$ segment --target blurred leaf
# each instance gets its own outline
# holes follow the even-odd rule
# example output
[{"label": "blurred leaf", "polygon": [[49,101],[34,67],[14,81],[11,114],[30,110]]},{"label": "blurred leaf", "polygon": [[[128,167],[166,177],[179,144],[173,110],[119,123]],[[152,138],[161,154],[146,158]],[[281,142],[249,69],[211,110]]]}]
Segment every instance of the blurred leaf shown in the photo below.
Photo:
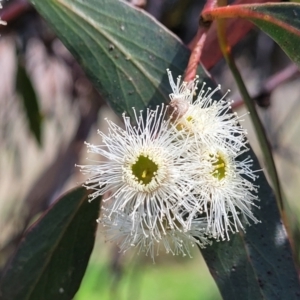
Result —
[{"label": "blurred leaf", "polygon": [[189,57],[189,50],[180,43],[170,32],[141,10],[135,9],[125,2],[114,0],[92,0],[86,1],[74,0],[42,0],[38,1],[32,0],[36,8],[52,26],[57,34],[86,71],[95,86],[106,98],[116,113],[120,114],[125,111],[132,116],[132,106],[138,111],[146,106],[154,107],[164,102],[169,103],[168,93],[171,92],[165,68],[170,68],[175,76],[182,74]]},{"label": "blurred leaf", "polygon": [[89,258],[93,248],[97,225],[96,220],[99,213],[100,198],[96,199],[89,204],[86,189],[81,187],[70,192],[65,195],[59,200],[28,230],[21,242],[12,260],[6,269],[0,283],[0,298],[4,300],[21,300],[25,299],[58,300],[68,300],[72,299],[79,287],[87,266]]},{"label": "blurred leaf", "polygon": [[[115,0],[92,0],[88,1],[76,0],[60,0],[40,1],[32,0],[38,10],[53,27],[58,35],[85,69],[99,90],[106,94],[112,107],[119,113],[125,111],[132,114],[131,107],[135,106],[137,110],[142,109],[146,106],[168,102],[168,93],[170,89],[165,70],[168,66],[175,74],[183,74],[189,57],[189,51],[171,34],[145,13],[135,9],[123,2]],[[281,223],[274,196],[265,178],[262,174],[259,181],[259,193],[262,209],[255,211],[256,216],[262,221],[262,225],[255,225],[249,228],[246,236],[239,234],[233,235],[230,242],[217,243],[203,251],[207,263],[218,285],[224,299],[247,299],[251,300],[264,299],[296,299],[299,288],[298,278],[293,261],[290,246],[284,229]],[[200,66],[198,70],[199,80],[209,81],[204,70]],[[251,153],[252,157],[256,162],[255,155]]]},{"label": "blurred leaf", "polygon": [[30,130],[36,139],[39,145],[41,145],[41,132],[42,118],[40,113],[39,106],[36,94],[31,81],[23,65],[19,61],[17,70],[16,81],[16,89],[22,98],[29,125]]},{"label": "blurred leaf", "polygon": [[204,19],[226,18],[245,18],[252,22],[265,32],[279,44],[279,45],[294,62],[300,65],[300,53],[299,49],[300,41],[300,4],[294,3],[267,3],[269,4],[237,5],[216,8],[207,11],[203,13]]}]

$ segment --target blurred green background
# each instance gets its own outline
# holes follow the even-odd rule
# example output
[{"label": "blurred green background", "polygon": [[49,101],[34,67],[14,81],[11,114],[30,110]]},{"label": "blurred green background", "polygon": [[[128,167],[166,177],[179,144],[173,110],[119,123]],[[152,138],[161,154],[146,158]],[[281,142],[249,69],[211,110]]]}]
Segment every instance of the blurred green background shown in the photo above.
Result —
[{"label": "blurred green background", "polygon": [[211,277],[198,249],[194,249],[192,258],[186,257],[166,255],[162,253],[155,258],[155,264],[150,257],[145,257],[144,253],[138,254],[133,250],[121,255],[117,249],[113,244],[104,242],[102,236],[98,236],[95,248],[92,255],[88,268],[79,291],[76,295],[75,300],[98,300],[96,299],[111,300],[115,299],[122,300],[136,299],[147,300],[153,299],[196,300],[202,299],[211,300],[215,300],[222,299],[213,278]]}]

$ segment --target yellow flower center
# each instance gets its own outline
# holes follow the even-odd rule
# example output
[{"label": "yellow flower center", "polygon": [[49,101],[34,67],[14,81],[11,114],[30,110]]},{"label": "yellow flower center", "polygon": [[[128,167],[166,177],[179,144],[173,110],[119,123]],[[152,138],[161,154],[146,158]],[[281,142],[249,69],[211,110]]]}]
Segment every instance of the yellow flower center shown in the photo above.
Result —
[{"label": "yellow flower center", "polygon": [[[225,159],[221,156],[223,155],[218,154],[213,158],[216,158],[216,162],[215,160],[212,164],[214,166],[214,170],[212,171],[212,175],[219,180],[221,180],[225,178],[226,174],[226,166]],[[211,156],[213,157],[212,155]]]},{"label": "yellow flower center", "polygon": [[158,165],[146,156],[140,155],[137,160],[132,166],[132,172],[138,182],[142,182],[145,186],[146,185],[152,181],[152,180],[155,176],[158,169]]},{"label": "yellow flower center", "polygon": [[[180,131],[184,128],[184,124],[180,123],[176,126],[176,128],[179,132]],[[193,118],[192,116],[188,116],[184,119],[188,122],[190,122],[194,119]]]}]

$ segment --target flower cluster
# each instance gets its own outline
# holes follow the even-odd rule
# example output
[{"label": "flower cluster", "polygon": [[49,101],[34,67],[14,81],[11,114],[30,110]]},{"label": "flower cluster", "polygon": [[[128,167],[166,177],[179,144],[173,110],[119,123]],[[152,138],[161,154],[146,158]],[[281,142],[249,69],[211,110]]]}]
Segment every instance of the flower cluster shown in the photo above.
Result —
[{"label": "flower cluster", "polygon": [[90,195],[91,200],[104,194],[102,215],[99,220],[103,225],[109,240],[115,240],[123,252],[134,246],[152,256],[159,254],[159,248],[164,248],[167,253],[190,255],[190,247],[196,245],[204,247],[214,239],[229,239],[229,233],[242,230],[249,221],[258,222],[252,212],[252,208],[257,200],[256,187],[253,182],[258,177],[252,169],[252,161],[249,156],[243,160],[239,159],[240,155],[248,150],[245,137],[246,132],[239,124],[237,115],[231,112],[231,103],[225,100],[225,96],[217,101],[212,98],[221,87],[214,90],[204,89],[204,83],[197,97],[198,81],[182,82],[180,77],[174,82],[171,72],[167,70],[172,91],[170,95],[170,105],[138,113],[134,110],[134,121],[124,115],[125,130],[108,120],[108,134],[98,132],[102,139],[102,145],[98,146],[87,144],[88,151],[99,155],[103,159],[95,164],[80,166],[83,173],[92,175],[85,183],[86,188],[94,190]]}]

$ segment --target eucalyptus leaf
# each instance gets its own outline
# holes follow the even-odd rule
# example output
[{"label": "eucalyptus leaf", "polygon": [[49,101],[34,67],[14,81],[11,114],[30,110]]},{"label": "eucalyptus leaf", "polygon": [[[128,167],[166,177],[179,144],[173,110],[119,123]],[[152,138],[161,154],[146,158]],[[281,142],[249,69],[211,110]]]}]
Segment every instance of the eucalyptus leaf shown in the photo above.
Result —
[{"label": "eucalyptus leaf", "polygon": [[262,4],[256,3],[258,4],[249,4],[231,5],[214,8],[203,12],[203,16],[207,21],[210,20],[225,18],[243,18],[252,22],[277,42],[278,44],[295,63],[300,64],[299,44],[300,40],[300,3],[270,3]]},{"label": "eucalyptus leaf", "polygon": [[294,3],[267,3],[269,4],[253,5],[248,7],[251,13],[249,14],[248,18],[262,30],[275,40],[291,59],[300,66],[300,4]]},{"label": "eucalyptus leaf", "polygon": [[33,86],[30,78],[28,75],[26,70],[19,60],[16,77],[16,90],[20,95],[21,99],[23,100],[24,108],[27,118],[30,130],[33,135],[37,141],[40,146],[41,144],[41,135],[42,117],[40,112],[38,100]]},{"label": "eucalyptus leaf", "polygon": [[109,103],[116,113],[120,115],[125,112],[133,116],[132,106],[138,111],[148,107],[155,108],[156,105],[169,102],[168,94],[170,90],[166,69],[170,68],[175,76],[181,74],[188,61],[190,51],[172,34],[144,12],[133,8],[125,2],[114,0],[91,0],[87,1],[55,0],[31,0],[36,8],[52,26],[58,36],[80,63],[96,87]]},{"label": "eucalyptus leaf", "polygon": [[[279,215],[275,197],[262,171],[260,171],[258,180],[254,183],[259,185],[258,194],[260,200],[259,207],[252,209],[254,214],[261,222],[261,223],[246,227],[246,233],[240,232],[231,235],[229,242],[214,242],[212,246],[201,250],[204,257],[224,299],[230,300],[235,299],[245,299],[249,300],[270,299],[287,300],[300,298],[300,284],[287,234]],[[246,153],[239,159],[243,159],[250,154],[254,160],[254,164],[253,169],[260,169],[258,162],[252,150]]]},{"label": "eucalyptus leaf", "polygon": [[88,200],[88,194],[85,188],[82,187],[69,192],[60,199],[34,224],[26,232],[11,261],[7,267],[0,281],[0,299],[7,300],[68,300],[72,299],[79,287],[85,272],[94,243],[100,204],[100,197],[89,203]]}]

